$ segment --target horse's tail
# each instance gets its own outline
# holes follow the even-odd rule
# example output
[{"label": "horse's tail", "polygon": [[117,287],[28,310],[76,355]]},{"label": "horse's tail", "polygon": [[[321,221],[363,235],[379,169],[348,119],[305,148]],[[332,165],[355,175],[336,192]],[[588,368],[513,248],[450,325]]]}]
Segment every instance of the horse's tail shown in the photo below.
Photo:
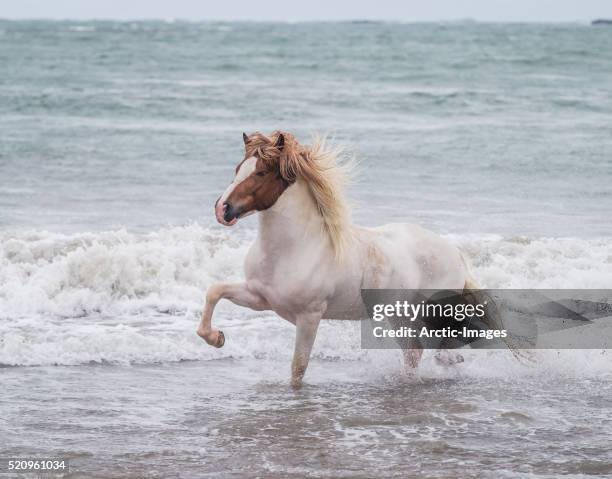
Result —
[{"label": "horse's tail", "polygon": [[486,308],[486,314],[483,318],[483,321],[486,326],[493,329],[501,329],[502,323],[498,310],[491,296],[482,289],[477,281],[474,277],[468,261],[463,252],[459,252],[465,269],[466,277],[463,289],[463,296],[470,304],[485,304],[489,307]]},{"label": "horse's tail", "polygon": [[464,252],[460,252],[460,256],[464,266],[466,273],[466,277],[464,285],[464,290],[475,290],[481,288],[473,275],[468,261],[463,253]]},{"label": "horse's tail", "polygon": [[[486,314],[482,319],[486,326],[492,329],[504,329],[502,318],[497,305],[491,295],[481,289],[472,272],[468,260],[461,251],[460,255],[466,271],[466,276],[463,295],[466,300],[474,305],[481,304],[486,304]],[[519,349],[510,334],[503,340],[508,348],[517,359],[530,359],[527,354]]]}]

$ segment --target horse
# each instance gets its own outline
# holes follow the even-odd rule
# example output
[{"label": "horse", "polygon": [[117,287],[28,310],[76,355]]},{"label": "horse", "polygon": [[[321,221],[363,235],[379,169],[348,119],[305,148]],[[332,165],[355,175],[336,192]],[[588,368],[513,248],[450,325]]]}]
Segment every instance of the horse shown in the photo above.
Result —
[{"label": "horse", "polygon": [[[258,132],[248,135],[243,133],[245,156],[236,167],[234,179],[214,204],[215,218],[221,225],[232,226],[239,220],[257,212],[259,216],[258,234],[246,257],[244,265],[245,281],[241,283],[216,283],[207,288],[202,316],[196,333],[210,345],[221,348],[226,341],[223,332],[211,326],[215,306],[222,298],[257,311],[270,310],[297,327],[291,370],[291,387],[301,387],[321,319],[368,319],[361,295],[361,289],[440,289],[461,291],[476,287],[465,260],[458,248],[434,233],[413,224],[389,224],[372,228],[361,227],[351,224],[345,190],[350,174],[350,163],[341,161],[340,150],[328,147],[324,138],[315,138],[311,146],[301,145],[291,133],[276,131],[268,136]],[[422,347],[415,341],[404,352],[406,368],[416,370],[422,355]]]}]

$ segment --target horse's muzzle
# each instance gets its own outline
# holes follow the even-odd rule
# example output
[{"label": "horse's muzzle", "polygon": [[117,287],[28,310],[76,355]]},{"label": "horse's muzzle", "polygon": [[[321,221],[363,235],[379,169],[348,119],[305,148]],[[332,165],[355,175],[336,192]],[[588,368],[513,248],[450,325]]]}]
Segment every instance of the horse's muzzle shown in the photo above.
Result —
[{"label": "horse's muzzle", "polygon": [[215,215],[218,222],[226,226],[230,226],[234,225],[237,221],[237,211],[232,208],[231,205],[226,202],[220,204],[220,197],[215,204]]}]

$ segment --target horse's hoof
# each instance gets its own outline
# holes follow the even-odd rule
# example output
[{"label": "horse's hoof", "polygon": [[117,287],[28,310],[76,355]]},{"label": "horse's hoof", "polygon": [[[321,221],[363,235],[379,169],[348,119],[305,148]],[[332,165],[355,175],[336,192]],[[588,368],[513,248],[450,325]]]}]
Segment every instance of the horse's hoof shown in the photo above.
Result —
[{"label": "horse's hoof", "polygon": [[465,361],[464,357],[460,354],[452,355],[448,353],[441,354],[439,351],[435,356],[436,361],[440,364],[444,366],[450,366],[461,363]]},{"label": "horse's hoof", "polygon": [[225,342],[225,338],[224,334],[220,329],[218,332],[217,340],[214,345],[214,347],[219,348],[223,347],[223,346]]}]

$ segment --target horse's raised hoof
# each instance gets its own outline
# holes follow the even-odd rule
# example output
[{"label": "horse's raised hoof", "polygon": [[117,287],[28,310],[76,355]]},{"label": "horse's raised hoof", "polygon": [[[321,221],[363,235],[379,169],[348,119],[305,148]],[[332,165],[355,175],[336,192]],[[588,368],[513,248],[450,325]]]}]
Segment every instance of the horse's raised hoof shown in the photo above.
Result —
[{"label": "horse's raised hoof", "polygon": [[225,337],[223,332],[219,330],[217,332],[216,338],[210,337],[214,334],[214,330],[210,332],[210,330],[206,332],[198,330],[196,333],[210,345],[214,347],[219,348],[223,347],[225,341]]},{"label": "horse's raised hoof", "polygon": [[224,333],[220,330],[219,329],[216,342],[213,345],[214,347],[219,348],[223,347],[225,342],[225,338]]}]

